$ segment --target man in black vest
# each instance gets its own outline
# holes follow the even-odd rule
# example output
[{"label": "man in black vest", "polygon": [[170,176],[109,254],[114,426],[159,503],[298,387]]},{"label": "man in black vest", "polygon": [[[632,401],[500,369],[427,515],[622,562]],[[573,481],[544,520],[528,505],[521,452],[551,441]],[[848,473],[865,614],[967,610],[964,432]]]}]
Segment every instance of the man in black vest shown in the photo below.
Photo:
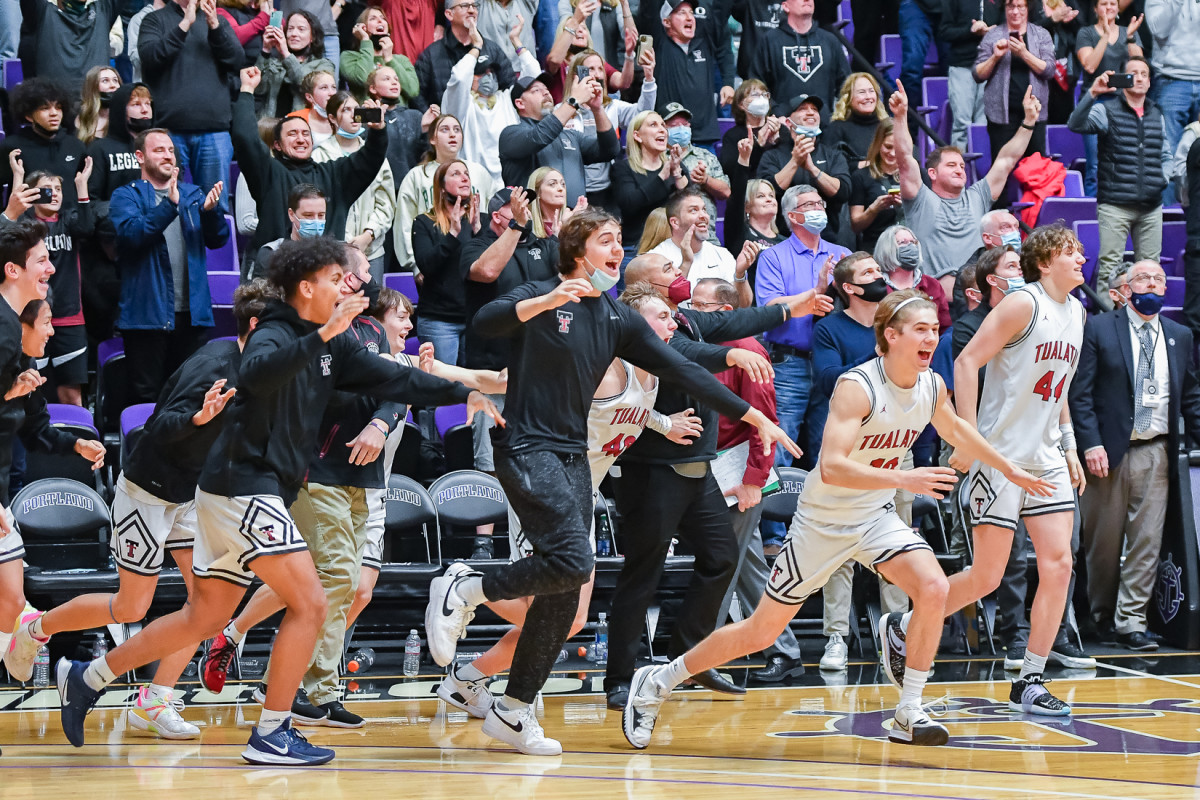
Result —
[{"label": "man in black vest", "polygon": [[[1135,259],[1158,261],[1161,255],[1162,237],[1161,193],[1166,188],[1171,152],[1162,111],[1146,97],[1150,87],[1150,64],[1140,56],[1132,56],[1126,61],[1125,72],[1133,76],[1133,85],[1106,102],[1096,103],[1099,96],[1118,92],[1108,84],[1113,73],[1108,71],[1098,77],[1069,117],[1068,126],[1074,132],[1099,135],[1098,207],[1097,211],[1100,233],[1098,280],[1101,285],[1105,284],[1113,270],[1123,261],[1127,236],[1132,232]],[[1101,302],[1111,309],[1111,300],[1101,296]]]}]

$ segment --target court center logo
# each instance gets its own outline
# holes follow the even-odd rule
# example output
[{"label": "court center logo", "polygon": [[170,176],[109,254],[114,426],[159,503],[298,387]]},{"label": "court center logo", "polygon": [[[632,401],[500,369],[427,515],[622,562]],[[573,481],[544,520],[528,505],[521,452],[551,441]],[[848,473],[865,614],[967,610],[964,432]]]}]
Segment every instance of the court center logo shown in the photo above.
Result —
[{"label": "court center logo", "polygon": [[[1178,731],[1185,737],[1200,728],[1200,709],[1194,700],[1177,698],[1152,700],[1144,703],[1072,703],[1072,717],[1052,718],[1012,713],[1004,702],[978,696],[948,699],[945,714],[936,721],[946,726],[950,734],[946,747],[976,750],[1023,751],[1033,747],[1050,752],[1094,753],[1120,755],[1148,755],[1191,756],[1200,755],[1200,740],[1170,737],[1169,731]],[[843,712],[804,709],[789,711],[787,715],[807,719],[806,729],[769,733],[773,737],[805,739],[818,737],[847,736],[886,742],[887,732],[884,726],[895,715],[892,709],[861,712]]]}]

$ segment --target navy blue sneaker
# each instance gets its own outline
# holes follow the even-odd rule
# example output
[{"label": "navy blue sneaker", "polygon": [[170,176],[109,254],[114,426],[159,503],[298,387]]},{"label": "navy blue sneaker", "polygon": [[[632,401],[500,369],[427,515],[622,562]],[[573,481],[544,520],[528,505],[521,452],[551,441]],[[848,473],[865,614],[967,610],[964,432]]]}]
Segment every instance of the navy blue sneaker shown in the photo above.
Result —
[{"label": "navy blue sneaker", "polygon": [[56,679],[61,708],[61,725],[68,740],[74,747],[82,747],[84,743],[84,727],[85,719],[105,690],[96,691],[89,686],[84,679],[84,673],[88,666],[86,662],[72,661],[62,657],[56,666]]},{"label": "navy blue sneaker", "polygon": [[330,762],[335,756],[335,750],[311,745],[303,734],[293,728],[291,718],[277,730],[266,736],[261,736],[256,725],[246,748],[241,755],[250,764],[276,766],[314,766]]}]

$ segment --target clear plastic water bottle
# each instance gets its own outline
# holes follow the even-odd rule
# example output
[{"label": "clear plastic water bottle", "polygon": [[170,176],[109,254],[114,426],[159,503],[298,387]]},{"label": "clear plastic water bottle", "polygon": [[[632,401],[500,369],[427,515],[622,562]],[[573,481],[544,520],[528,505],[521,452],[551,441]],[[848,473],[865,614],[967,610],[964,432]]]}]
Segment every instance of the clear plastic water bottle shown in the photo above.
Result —
[{"label": "clear plastic water bottle", "polygon": [[611,548],[610,541],[605,537],[597,538],[596,557],[609,557],[611,554]]},{"label": "clear plastic water bottle", "polygon": [[407,677],[414,677],[418,675],[420,666],[421,652],[421,639],[416,629],[411,629],[405,644],[405,652],[403,666],[403,674]]},{"label": "clear plastic water bottle", "polygon": [[46,688],[49,686],[50,664],[50,656],[48,645],[42,644],[39,648],[35,657],[32,678],[34,687],[39,688]]},{"label": "clear plastic water bottle", "polygon": [[359,673],[364,672],[370,668],[375,661],[376,657],[375,651],[371,648],[359,648],[351,657],[347,664],[347,670],[352,673]]},{"label": "clear plastic water bottle", "polygon": [[605,612],[600,612],[598,625],[596,630],[595,653],[595,660],[598,665],[603,665],[607,663],[608,633],[608,625]]},{"label": "clear plastic water bottle", "polygon": [[103,633],[96,633],[92,648],[92,656],[93,660],[105,657],[108,651],[107,639]]}]

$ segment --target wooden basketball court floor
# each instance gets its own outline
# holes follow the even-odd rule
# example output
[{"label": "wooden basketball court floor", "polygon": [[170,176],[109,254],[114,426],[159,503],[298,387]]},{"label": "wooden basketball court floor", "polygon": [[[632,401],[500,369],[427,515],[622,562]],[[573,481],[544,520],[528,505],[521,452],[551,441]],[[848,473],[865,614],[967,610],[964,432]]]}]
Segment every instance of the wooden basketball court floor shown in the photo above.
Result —
[{"label": "wooden basketball court floor", "polygon": [[649,750],[632,751],[620,733],[620,713],[606,711],[597,673],[555,674],[545,689],[543,726],[565,746],[561,758],[529,757],[505,749],[480,733],[480,722],[451,711],[432,694],[436,678],[403,679],[382,675],[351,688],[346,702],[369,723],[360,730],[310,729],[310,740],[338,750],[333,763],[316,769],[252,768],[239,758],[260,708],[248,698],[254,684],[229,684],[219,697],[186,685],[187,719],[203,727],[199,741],[171,742],[128,729],[121,708],[133,695],[127,687],[112,687],[88,720],[86,747],[70,748],[60,730],[55,689],[32,692],[0,688],[0,799],[13,800],[69,796],[76,798],[189,797],[216,798],[454,798],[560,798],[734,800],[787,796],[841,798],[1063,798],[1200,798],[1200,653],[1147,660],[1106,656],[1099,671],[1053,674],[1052,690],[1075,707],[1073,718],[1053,721],[1007,711],[1008,680],[997,662],[977,659],[939,662],[926,700],[944,692],[942,721],[951,731],[948,746],[921,749],[887,742],[883,723],[890,719],[898,692],[880,680],[876,664],[853,664],[849,673],[821,676],[812,668],[798,686],[751,690],[744,700],[723,700],[704,690],[680,690],[665,707]]}]

